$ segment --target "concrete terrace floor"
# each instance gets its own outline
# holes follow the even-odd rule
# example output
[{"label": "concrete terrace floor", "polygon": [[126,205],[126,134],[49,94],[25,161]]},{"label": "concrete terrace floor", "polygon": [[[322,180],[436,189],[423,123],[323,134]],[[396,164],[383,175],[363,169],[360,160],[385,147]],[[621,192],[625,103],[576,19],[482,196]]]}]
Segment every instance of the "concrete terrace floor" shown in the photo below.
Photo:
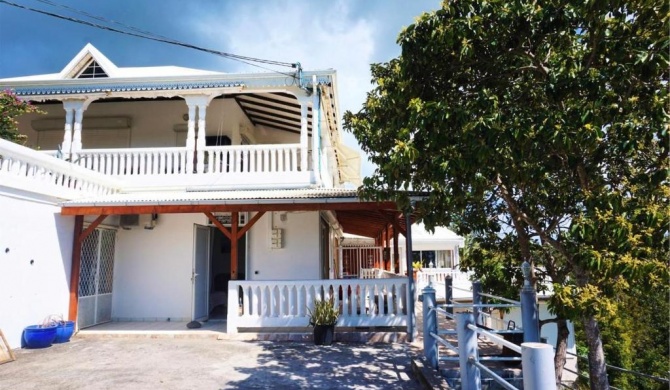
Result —
[{"label": "concrete terrace floor", "polygon": [[195,338],[84,338],[74,337],[70,342],[36,350],[24,349],[16,351],[16,361],[0,365],[0,389],[191,389],[251,389],[258,388],[305,389],[309,388],[332,389],[420,389],[412,374],[406,344],[360,344],[336,343],[327,347],[317,347],[310,343],[226,340]]}]

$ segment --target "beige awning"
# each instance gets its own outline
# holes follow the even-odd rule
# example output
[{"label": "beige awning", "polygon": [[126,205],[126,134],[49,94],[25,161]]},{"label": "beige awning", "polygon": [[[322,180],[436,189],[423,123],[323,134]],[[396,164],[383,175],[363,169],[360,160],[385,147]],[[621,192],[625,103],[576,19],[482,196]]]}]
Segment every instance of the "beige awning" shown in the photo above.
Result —
[{"label": "beige awning", "polygon": [[343,182],[348,182],[356,186],[360,186],[362,184],[361,177],[361,161],[360,152],[341,143],[339,143],[335,149],[337,154],[338,167],[340,171],[340,177]]}]

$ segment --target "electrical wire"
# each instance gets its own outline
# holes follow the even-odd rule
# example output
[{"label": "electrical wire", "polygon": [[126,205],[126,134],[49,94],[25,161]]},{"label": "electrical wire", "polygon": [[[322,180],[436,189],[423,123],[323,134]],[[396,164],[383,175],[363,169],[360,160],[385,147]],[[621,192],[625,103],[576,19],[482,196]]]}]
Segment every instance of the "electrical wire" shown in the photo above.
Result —
[{"label": "electrical wire", "polygon": [[84,11],[78,10],[64,5],[60,5],[47,0],[37,0],[43,3],[68,9],[99,21],[117,24],[134,31],[125,31],[121,29],[71,17],[11,2],[7,0],[0,0],[1,3],[41,14],[87,26],[131,36],[179,46],[196,50],[216,55],[252,66],[287,76],[294,79],[298,76],[294,74],[279,71],[256,64],[259,63],[270,65],[289,67],[293,68],[298,67],[298,63],[291,63],[262,59],[234,54],[206,48],[168,38],[132,27],[119,22],[112,21],[98,16],[92,15]]}]

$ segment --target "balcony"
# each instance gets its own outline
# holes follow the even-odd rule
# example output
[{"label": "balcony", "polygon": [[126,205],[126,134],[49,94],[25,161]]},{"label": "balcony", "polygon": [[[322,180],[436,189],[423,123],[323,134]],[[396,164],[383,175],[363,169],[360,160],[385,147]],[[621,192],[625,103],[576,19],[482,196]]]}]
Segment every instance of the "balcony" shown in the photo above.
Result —
[{"label": "balcony", "polygon": [[[72,163],[79,166],[118,180],[124,184],[124,191],[163,190],[194,190],[268,188],[294,188],[307,187],[314,183],[315,176],[309,163],[304,170],[300,144],[275,144],[268,145],[208,146],[200,152],[189,151],[186,147],[104,149],[85,149],[71,155]],[[47,155],[57,156],[57,152],[48,150]],[[203,163],[197,164],[200,159]]]}]

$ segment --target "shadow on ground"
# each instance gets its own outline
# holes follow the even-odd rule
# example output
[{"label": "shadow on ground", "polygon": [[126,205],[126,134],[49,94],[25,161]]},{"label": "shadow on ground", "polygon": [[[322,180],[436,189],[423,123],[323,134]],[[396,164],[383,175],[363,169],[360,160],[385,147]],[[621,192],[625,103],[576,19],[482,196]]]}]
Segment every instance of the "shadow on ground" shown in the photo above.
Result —
[{"label": "shadow on ground", "polygon": [[410,361],[403,344],[359,344],[337,343],[330,346],[316,346],[306,343],[272,342],[263,342],[261,351],[257,357],[257,367],[234,367],[235,371],[248,377],[242,380],[228,382],[226,388],[240,389],[257,388],[268,388],[297,389],[307,388],[330,389],[358,388],[373,389],[414,389],[419,387],[411,372]]}]

